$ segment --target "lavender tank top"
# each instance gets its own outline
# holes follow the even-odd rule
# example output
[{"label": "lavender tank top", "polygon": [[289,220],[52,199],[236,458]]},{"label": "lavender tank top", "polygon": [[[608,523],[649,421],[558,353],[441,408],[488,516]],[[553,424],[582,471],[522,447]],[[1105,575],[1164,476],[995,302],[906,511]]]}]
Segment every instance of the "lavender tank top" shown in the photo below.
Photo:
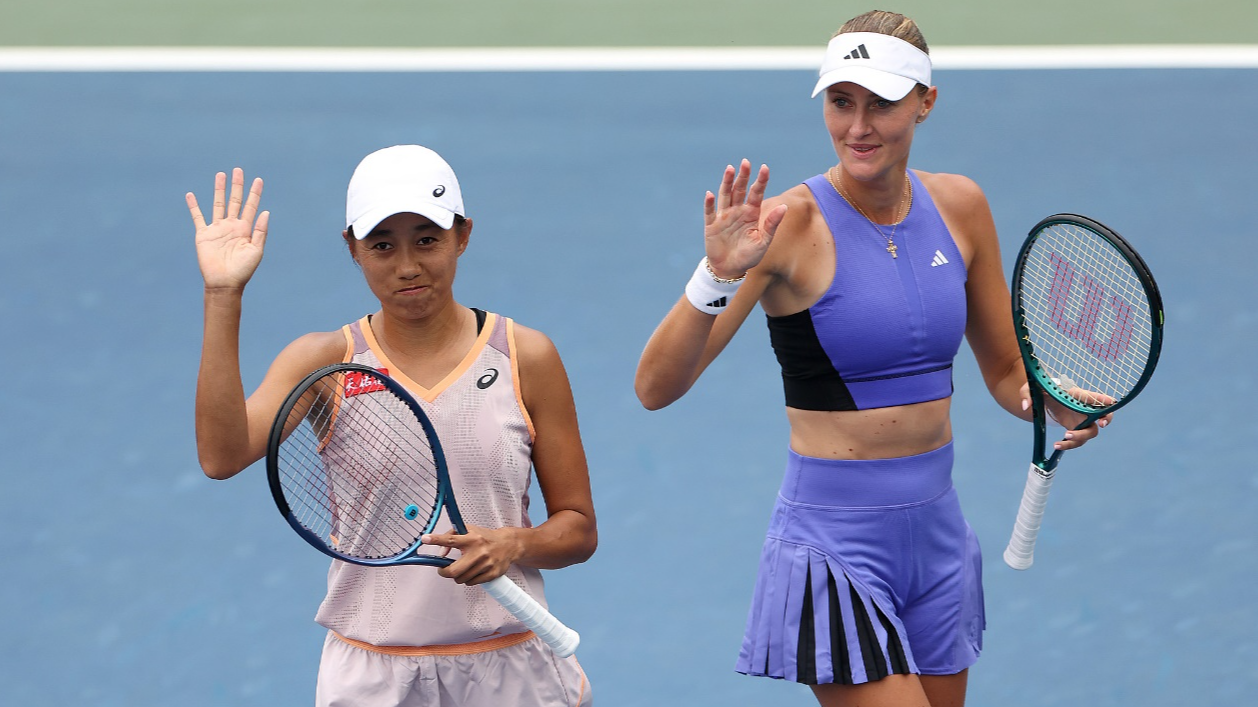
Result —
[{"label": "lavender tank top", "polygon": [[787,407],[810,410],[861,410],[909,404],[949,397],[952,392],[952,366],[966,326],[966,265],[938,210],[917,176],[909,171],[914,197],[910,211],[895,231],[896,257],[887,252],[887,238],[836,192],[823,173],[805,181],[831,230],[837,269],[829,287],[816,303],[804,311],[780,317],[767,317],[770,339],[781,367]]}]

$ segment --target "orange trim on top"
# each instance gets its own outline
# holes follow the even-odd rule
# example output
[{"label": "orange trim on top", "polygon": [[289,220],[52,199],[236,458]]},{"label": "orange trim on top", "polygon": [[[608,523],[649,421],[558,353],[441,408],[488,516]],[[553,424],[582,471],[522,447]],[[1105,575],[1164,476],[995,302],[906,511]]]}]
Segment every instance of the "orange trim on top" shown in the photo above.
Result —
[{"label": "orange trim on top", "polygon": [[488,343],[497,315],[489,312],[486,321],[471,348],[459,364],[431,389],[426,388],[408,377],[388,359],[373,332],[365,315],[361,321],[361,329],[368,346],[383,366],[388,369],[389,375],[418,397],[430,403],[468,371]]},{"label": "orange trim on top", "polygon": [[346,351],[341,363],[351,363],[355,354],[354,339],[351,327],[353,326],[348,324],[342,327],[342,332],[346,340]]},{"label": "orange trim on top", "polygon": [[[340,404],[343,398],[339,391],[333,402],[332,412],[329,417],[324,435],[319,441],[317,447],[317,452],[322,453],[327,444],[331,441],[332,433],[339,412]],[[354,347],[353,336],[350,325],[344,325],[341,330],[346,340],[346,350],[341,363],[351,363],[355,352]],[[338,382],[338,388],[343,387],[344,374],[340,374]]]},{"label": "orange trim on top", "polygon": [[536,443],[536,431],[523,398],[519,368],[519,361],[518,348],[516,342],[514,321],[507,317],[506,323],[507,327],[507,338],[509,353],[509,360],[511,364],[513,384],[517,402],[529,432],[531,441]]},{"label": "orange trim on top", "polygon": [[335,631],[330,631],[334,637],[352,646],[376,653],[397,656],[415,657],[432,656],[457,656],[483,653],[518,645],[535,637],[532,631],[495,637],[487,640],[458,644],[449,644],[422,646],[379,646],[343,636]]},{"label": "orange trim on top", "polygon": [[584,694],[586,690],[587,682],[587,678],[582,666],[580,665],[575,656],[571,656],[571,658],[576,665],[581,677],[581,683],[580,690],[576,704],[579,705],[583,702]]}]

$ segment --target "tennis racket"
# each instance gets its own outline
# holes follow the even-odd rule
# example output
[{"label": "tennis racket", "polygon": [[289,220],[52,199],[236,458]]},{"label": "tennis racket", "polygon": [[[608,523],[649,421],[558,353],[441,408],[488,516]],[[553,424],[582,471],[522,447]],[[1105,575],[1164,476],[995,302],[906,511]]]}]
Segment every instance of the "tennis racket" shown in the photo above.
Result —
[{"label": "tennis racket", "polygon": [[[430,421],[414,398],[391,377],[370,367],[354,364],[334,364],[311,373],[294,388],[279,410],[270,435],[266,460],[269,485],[277,506],[293,529],[312,546],[335,559],[370,567],[405,565],[447,566],[455,560],[434,553],[444,548],[422,545],[420,537],[433,531],[443,510],[457,534],[468,532],[456,503],[442,447]],[[479,585],[563,658],[575,652],[580,638],[505,575]]]},{"label": "tennis racket", "polygon": [[1018,255],[1012,278],[1014,324],[1029,385],[1033,411],[1034,443],[1031,466],[1009,545],[1002,556],[1013,569],[1027,569],[1032,565],[1035,545],[1053,478],[1063,450],[1045,456],[1046,426],[1045,395],[1086,417],[1075,429],[1082,429],[1131,401],[1145,387],[1154,370],[1161,350],[1163,317],[1160,294],[1151,273],[1136,251],[1119,234],[1090,218],[1072,214],[1057,214],[1043,220],[1032,229]]}]

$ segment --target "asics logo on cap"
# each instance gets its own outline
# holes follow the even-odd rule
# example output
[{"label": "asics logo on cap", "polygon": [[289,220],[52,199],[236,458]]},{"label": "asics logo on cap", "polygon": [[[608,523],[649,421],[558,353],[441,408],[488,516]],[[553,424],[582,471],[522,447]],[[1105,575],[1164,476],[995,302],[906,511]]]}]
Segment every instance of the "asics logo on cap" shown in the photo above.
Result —
[{"label": "asics logo on cap", "polygon": [[433,190],[432,195],[435,197],[440,197],[445,194],[446,188],[444,185],[439,185]]},{"label": "asics logo on cap", "polygon": [[845,60],[850,59],[861,59],[859,58],[869,59],[870,57],[864,44],[861,44],[849,54],[843,57]]}]

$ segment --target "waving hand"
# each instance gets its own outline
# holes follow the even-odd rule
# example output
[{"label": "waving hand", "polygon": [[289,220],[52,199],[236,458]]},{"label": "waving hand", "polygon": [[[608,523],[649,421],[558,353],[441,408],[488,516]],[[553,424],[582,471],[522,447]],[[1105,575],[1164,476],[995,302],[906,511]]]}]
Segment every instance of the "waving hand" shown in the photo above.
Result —
[{"label": "waving hand", "polygon": [[786,205],[779,205],[763,216],[762,229],[762,205],[769,175],[769,168],[762,164],[754,182],[750,184],[750,164],[745,158],[736,169],[727,165],[718,194],[706,193],[704,205],[705,226],[704,235],[706,252],[710,266],[719,277],[738,278],[762,260],[787,209]]},{"label": "waving hand", "polygon": [[187,193],[186,200],[196,231],[195,238],[198,260],[207,289],[239,289],[244,287],[254,273],[262,258],[269,220],[269,211],[257,212],[264,182],[258,177],[254,180],[246,198],[244,198],[244,175],[240,167],[232,171],[230,195],[226,193],[227,176],[221,172],[216,174],[212,218],[207,225],[194,193]]}]

